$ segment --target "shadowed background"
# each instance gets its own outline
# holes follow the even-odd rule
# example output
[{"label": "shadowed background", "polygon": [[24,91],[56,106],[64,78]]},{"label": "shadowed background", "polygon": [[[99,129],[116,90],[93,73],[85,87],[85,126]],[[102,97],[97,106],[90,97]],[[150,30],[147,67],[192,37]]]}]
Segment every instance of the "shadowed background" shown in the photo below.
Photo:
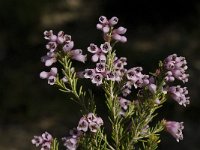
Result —
[{"label": "shadowed background", "polygon": [[[80,115],[78,106],[69,100],[65,94],[58,91],[55,87],[47,85],[46,80],[39,79],[39,73],[44,70],[48,70],[40,61],[40,57],[46,54],[45,45],[46,41],[43,38],[43,31],[51,29],[57,32],[62,30],[71,35],[75,43],[75,48],[81,48],[85,54],[87,46],[92,42],[99,44],[102,42],[101,32],[96,30],[96,24],[100,15],[104,15],[109,17],[116,16],[119,18],[119,25],[127,28],[127,34],[128,42],[124,44],[117,44],[117,55],[127,57],[129,66],[142,66],[146,73],[154,71],[157,66],[159,60],[162,60],[170,54],[175,53],[179,55],[185,56],[188,62],[190,78],[187,84],[191,99],[191,104],[185,108],[172,100],[168,100],[164,107],[160,111],[167,120],[185,121],[184,140],[179,143],[170,135],[163,132],[159,149],[166,150],[176,149],[187,150],[199,150],[200,128],[200,103],[199,99],[200,77],[200,47],[199,43],[200,35],[200,2],[183,2],[179,3],[173,0],[173,3],[167,2],[131,1],[120,1],[112,0],[108,1],[102,0],[56,0],[0,0],[0,7],[0,86],[0,150],[25,150],[36,149],[30,142],[34,135],[39,135],[44,131],[48,131],[58,138],[67,135],[69,130],[77,125]],[[103,101],[101,94],[95,97],[99,101]],[[101,104],[99,104],[98,112],[102,113],[103,109]],[[77,63],[78,68],[81,63]],[[94,92],[99,90],[95,88]]]}]

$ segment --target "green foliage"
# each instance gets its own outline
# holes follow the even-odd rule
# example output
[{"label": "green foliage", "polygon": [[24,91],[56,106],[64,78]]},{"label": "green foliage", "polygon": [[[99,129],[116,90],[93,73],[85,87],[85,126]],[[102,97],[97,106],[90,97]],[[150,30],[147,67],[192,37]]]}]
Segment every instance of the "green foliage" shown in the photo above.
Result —
[{"label": "green foliage", "polygon": [[72,63],[69,57],[67,56],[66,55],[63,59],[60,55],[60,59],[59,61],[63,67],[62,72],[62,73],[67,80],[68,85],[65,85],[65,83],[58,75],[56,79],[56,83],[58,86],[60,91],[68,93],[70,93],[75,97],[71,97],[71,101],[72,100],[79,104],[83,110],[82,109],[84,115],[84,113],[95,112],[96,108],[94,101],[94,97],[91,90],[88,91],[88,93],[89,97],[86,97],[86,92],[84,91],[82,86],[78,87],[77,82],[78,82],[78,78],[76,75],[76,73],[73,67],[72,68]]},{"label": "green foliage", "polygon": [[56,138],[52,140],[54,141],[51,143],[51,147],[50,150],[59,150],[59,144]]}]

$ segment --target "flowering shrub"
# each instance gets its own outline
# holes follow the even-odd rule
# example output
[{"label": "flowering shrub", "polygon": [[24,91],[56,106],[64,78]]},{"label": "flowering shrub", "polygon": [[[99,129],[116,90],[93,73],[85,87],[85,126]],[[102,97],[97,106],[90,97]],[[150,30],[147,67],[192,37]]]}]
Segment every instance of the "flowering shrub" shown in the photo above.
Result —
[{"label": "flowering shrub", "polygon": [[[73,60],[83,63],[86,61],[87,55],[83,54],[83,50],[74,48],[74,42],[70,36],[61,31],[56,36],[52,30],[44,32],[44,37],[48,42],[46,46],[47,54],[41,59],[45,66],[49,67],[56,63],[60,63],[62,67],[59,71],[55,66],[51,68],[49,72],[43,71],[40,73],[40,77],[47,80],[49,85],[56,85],[61,91],[72,94],[72,100],[80,104],[82,116],[77,122],[77,127],[71,130],[67,136],[62,138],[65,147],[69,150],[81,149],[102,150],[123,150],[146,149],[150,150],[157,149],[160,138],[160,132],[164,130],[171,134],[178,142],[183,139],[182,129],[184,129],[183,122],[179,122],[167,120],[154,121],[156,110],[162,107],[166,100],[170,97],[175,100],[178,104],[185,106],[189,103],[188,91],[186,87],[182,87],[179,85],[174,85],[173,81],[178,80],[184,83],[188,81],[187,67],[187,63],[184,57],[180,57],[175,54],[168,56],[164,61],[160,61],[156,71],[147,75],[143,73],[143,67],[134,66],[130,69],[126,68],[127,60],[125,57],[117,57],[115,45],[120,42],[124,43],[128,40],[124,35],[128,29],[120,26],[116,28],[118,21],[118,17],[113,17],[108,20],[105,16],[101,16],[96,27],[103,32],[103,36],[104,42],[99,46],[93,43],[89,44],[87,50],[91,55],[91,61],[94,63],[93,68],[86,68],[82,70],[78,70],[73,67]],[[105,102],[108,110],[108,114],[105,120],[109,120],[110,127],[104,125],[104,120],[95,110],[99,108],[95,104],[95,93],[93,94],[91,90],[86,91],[82,85],[79,85],[79,80],[89,80],[93,84],[104,90],[105,94]],[[45,132],[40,136],[34,136],[32,143],[44,150],[58,150],[58,143],[56,138],[52,137],[49,133]]]}]

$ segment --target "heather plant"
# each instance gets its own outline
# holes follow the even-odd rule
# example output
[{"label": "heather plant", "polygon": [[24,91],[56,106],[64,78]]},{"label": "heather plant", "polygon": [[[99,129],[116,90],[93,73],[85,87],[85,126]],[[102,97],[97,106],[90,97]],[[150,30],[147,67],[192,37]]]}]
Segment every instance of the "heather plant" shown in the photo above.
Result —
[{"label": "heather plant", "polygon": [[[44,38],[48,41],[46,45],[47,53],[41,60],[47,67],[53,66],[48,72],[44,71],[40,72],[40,77],[47,80],[49,85],[57,86],[59,90],[71,96],[71,100],[80,105],[80,112],[82,116],[79,120],[77,117],[77,126],[68,132],[70,133],[62,138],[63,144],[68,150],[74,150],[78,149],[89,150],[132,150],[139,149],[152,150],[157,149],[160,142],[160,133],[163,131],[170,133],[178,142],[183,139],[182,131],[184,128],[183,122],[174,121],[156,118],[157,112],[170,97],[175,100],[178,104],[186,107],[189,103],[188,91],[186,87],[181,87],[181,85],[175,85],[175,83],[183,82],[184,83],[188,81],[187,67],[187,63],[184,57],[180,57],[175,54],[170,55],[162,61],[159,62],[157,69],[148,75],[143,73],[143,68],[139,66],[134,66],[131,68],[126,68],[127,62],[126,57],[117,57],[117,51],[116,44],[128,42],[125,34],[127,29],[121,26],[116,27],[119,18],[115,17],[108,19],[104,16],[101,16],[97,25],[97,29],[102,31],[103,35],[103,42],[99,46],[94,43],[89,44],[87,50],[75,49],[74,42],[69,34],[65,34],[62,30],[55,35],[52,30],[44,32]],[[59,150],[59,145],[57,139],[47,132],[43,132],[41,136],[34,136],[31,142],[42,150]],[[104,100],[108,114],[102,116],[102,114],[97,114],[98,106],[95,101],[95,93],[80,84],[80,80],[84,80],[89,81],[100,89],[101,88],[105,94]],[[73,64],[74,61],[78,61],[84,66],[81,70],[76,69]],[[87,61],[92,61],[92,68],[86,68],[83,63]],[[60,70],[55,67],[57,63],[61,65]],[[86,55],[86,51],[90,53],[91,58]],[[104,119],[108,122],[105,126]]]}]

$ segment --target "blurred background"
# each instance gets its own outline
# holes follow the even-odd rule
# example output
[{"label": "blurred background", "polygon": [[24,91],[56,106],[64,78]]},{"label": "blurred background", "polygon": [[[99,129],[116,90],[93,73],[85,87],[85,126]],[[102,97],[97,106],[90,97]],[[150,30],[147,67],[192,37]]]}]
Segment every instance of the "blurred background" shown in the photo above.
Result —
[{"label": "blurred background", "polygon": [[[175,1],[171,2],[167,1],[153,2],[145,0],[138,1],[98,0],[1,0],[0,3],[0,150],[31,150],[36,148],[30,142],[34,135],[39,135],[44,131],[51,132],[54,136],[59,137],[67,135],[69,130],[78,124],[79,116],[79,107],[69,100],[67,96],[56,88],[48,85],[46,81],[39,78],[39,73],[44,70],[48,70],[44,66],[40,61],[40,57],[46,54],[45,45],[46,41],[43,38],[43,31],[51,29],[57,32],[62,30],[71,35],[75,43],[75,48],[82,48],[85,54],[87,46],[92,42],[99,44],[102,42],[101,32],[96,30],[96,24],[100,15],[104,15],[108,17],[117,16],[120,20],[119,25],[128,28],[127,34],[128,42],[125,44],[117,44],[117,50],[118,56],[123,56],[128,58],[129,67],[141,65],[147,74],[150,71],[154,71],[157,66],[159,60],[162,60],[170,54],[176,53],[179,55],[185,56],[188,62],[190,79],[186,86],[188,86],[191,99],[191,104],[185,108],[172,100],[167,101],[164,108],[160,111],[166,119],[180,121],[184,121],[184,140],[178,143],[170,134],[163,133],[161,137],[162,141],[159,147],[162,150],[173,150],[177,149],[186,150],[200,150],[200,99],[200,46],[199,42],[200,38],[200,1]],[[99,107],[99,112],[101,112],[101,107]]]}]

